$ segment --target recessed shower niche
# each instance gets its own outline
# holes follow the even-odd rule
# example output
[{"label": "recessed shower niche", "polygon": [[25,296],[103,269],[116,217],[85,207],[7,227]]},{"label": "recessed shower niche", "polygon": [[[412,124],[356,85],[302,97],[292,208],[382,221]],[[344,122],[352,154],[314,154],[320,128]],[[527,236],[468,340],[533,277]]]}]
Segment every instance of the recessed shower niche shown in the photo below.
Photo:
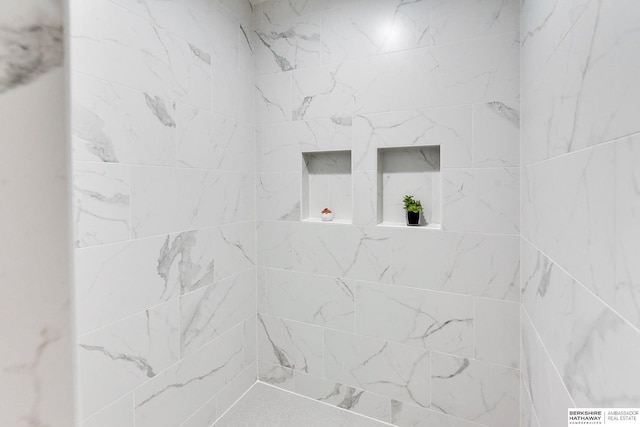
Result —
[{"label": "recessed shower niche", "polygon": [[352,186],[351,151],[325,151],[323,152],[311,152],[303,153],[302,186],[302,219],[312,221],[320,221],[322,209],[329,208],[333,213],[333,221],[341,223],[351,223],[352,215]]},{"label": "recessed shower niche", "polygon": [[406,224],[406,220],[403,202],[404,195],[411,195],[422,202],[423,209],[423,218],[421,218],[421,225],[437,229],[441,228],[441,185],[440,162],[440,146],[414,146],[408,147],[379,148],[377,153],[378,157],[378,221],[379,225],[397,226]]}]

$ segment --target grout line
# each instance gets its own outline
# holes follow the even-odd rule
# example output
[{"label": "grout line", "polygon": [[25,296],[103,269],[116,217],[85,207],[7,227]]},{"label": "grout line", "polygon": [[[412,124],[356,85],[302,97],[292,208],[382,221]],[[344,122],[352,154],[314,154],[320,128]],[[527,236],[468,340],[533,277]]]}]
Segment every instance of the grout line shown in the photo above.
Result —
[{"label": "grout line", "polygon": [[[540,421],[537,414],[537,410],[533,402],[533,399],[529,392],[529,385],[525,378],[524,374],[521,372],[520,378],[521,384],[520,405],[522,405],[522,392],[523,388],[527,399],[527,403],[531,408],[531,412],[535,418],[538,427],[540,427]],[[519,412],[522,413],[521,407]],[[522,427],[529,427],[527,426],[519,426]]]},{"label": "grout line", "polygon": [[[193,290],[188,291],[183,294],[177,294],[169,299],[150,306],[144,309],[125,316],[116,320],[109,322],[94,329],[76,335],[77,338],[81,338],[121,322],[143,314],[149,311],[154,310],[166,304],[179,300],[183,297],[219,284],[224,281],[230,280],[248,272],[252,269],[256,269],[258,267],[252,267],[245,270],[243,270],[237,273],[223,278],[209,284]],[[231,330],[235,325],[230,328]]]},{"label": "grout line", "polygon": [[[401,284],[377,282],[366,280],[348,278],[338,275],[329,275],[292,270],[266,266],[260,266],[261,269],[278,271],[285,273],[302,275],[335,280],[336,279],[343,279],[349,281],[353,281],[354,285],[359,283],[368,286],[374,285],[379,286],[409,290],[419,292],[435,293],[439,294],[455,296],[463,298],[476,298],[495,301],[520,304],[519,300],[502,299],[481,295],[475,295],[467,293],[460,293],[417,287]],[[308,323],[304,321],[299,322]]]},{"label": "grout line", "polygon": [[610,310],[626,323],[634,330],[640,335],[640,328],[635,325],[615,309],[608,303],[595,293],[569,272],[557,262],[538,247],[527,238],[523,234],[522,239],[526,242],[537,251],[548,259],[572,280],[578,285],[582,287],[583,290],[587,292],[598,301],[603,305]]},{"label": "grout line", "polygon": [[[575,402],[565,383],[562,374],[561,376],[557,367],[549,353],[545,344],[539,334],[534,324],[526,310],[523,305],[523,312],[527,320],[530,325],[535,337],[541,346],[556,375],[562,385],[564,390],[569,398],[574,407],[576,406]],[[529,361],[526,365],[530,367]]]},{"label": "grout line", "polygon": [[580,153],[585,152],[588,150],[596,149],[605,146],[609,144],[614,144],[623,140],[635,137],[640,136],[640,132],[632,132],[622,136],[618,136],[592,145],[551,157],[544,159],[535,161],[531,163],[526,164],[522,164],[521,167],[522,169],[538,165],[547,162],[554,160],[563,158],[571,155]]},{"label": "grout line", "polygon": [[88,246],[81,247],[72,249],[75,251],[81,251],[90,250],[94,248],[105,247],[127,243],[130,244],[148,239],[161,238],[165,238],[168,236],[174,236],[189,232],[214,231],[224,227],[243,225],[249,225],[255,222],[252,220],[242,220],[242,221],[226,223],[222,223],[215,225],[208,225],[197,228],[191,228],[175,231],[168,231],[163,233],[146,236],[134,237],[129,240],[123,240]]},{"label": "grout line", "polygon": [[[280,391],[298,396],[306,400],[330,407],[339,411],[347,413],[352,415],[352,416],[364,418],[384,425],[398,427],[385,421],[379,420],[363,414],[350,410],[338,407],[328,403],[318,400],[309,397],[292,391],[283,389],[268,383],[258,380],[257,383]],[[387,396],[380,396],[387,399],[394,400]]]},{"label": "grout line", "polygon": [[201,410],[211,402],[212,402],[213,400],[216,405],[216,412],[217,410],[217,394],[208,399],[208,400],[203,404],[192,412],[189,416],[180,423],[178,427],[182,427],[183,426],[198,414],[199,411]]},{"label": "grout line", "polygon": [[[279,70],[275,71],[257,73],[257,77],[270,76],[292,72],[309,72],[318,68],[339,66],[340,64],[347,63],[361,62],[374,59],[380,59],[390,63],[393,55],[405,55],[411,52],[422,52],[453,45],[467,45],[474,41],[492,39],[503,37],[510,35],[516,35],[519,40],[520,36],[520,30],[510,30],[472,37],[467,37],[457,40],[434,44],[430,43],[424,46],[418,46],[384,52],[378,52],[368,55],[343,58],[342,60],[324,61],[324,49],[320,50],[321,63],[318,65],[310,65],[286,71]],[[268,27],[263,25],[259,29],[263,31]],[[310,15],[315,14],[320,12],[307,13]],[[337,8],[332,8],[325,11],[334,10]]]},{"label": "grout line", "polygon": [[[146,163],[124,162],[107,162],[99,160],[85,160],[73,159],[71,161],[72,165],[97,165],[108,168],[113,167],[128,167],[132,169],[137,168],[156,168],[167,169],[175,171],[179,170],[184,171],[202,172],[205,171],[211,174],[216,173],[220,175],[229,175],[236,174],[244,176],[255,173],[254,171],[245,169],[229,169],[217,167],[206,167],[190,166],[182,163],[173,165]],[[298,171],[274,171],[272,172],[265,172],[268,173],[295,173]],[[229,117],[220,115],[219,116],[225,119],[235,120]],[[217,113],[209,113],[214,115]]]},{"label": "grout line", "polygon": [[[238,404],[249,392],[255,388],[255,387],[259,382],[257,379],[239,398],[234,401],[224,413],[217,417],[216,421],[210,426],[213,427],[217,424],[218,420],[219,421]],[[218,396],[214,396],[215,399]],[[257,366],[257,361],[256,364]]]}]

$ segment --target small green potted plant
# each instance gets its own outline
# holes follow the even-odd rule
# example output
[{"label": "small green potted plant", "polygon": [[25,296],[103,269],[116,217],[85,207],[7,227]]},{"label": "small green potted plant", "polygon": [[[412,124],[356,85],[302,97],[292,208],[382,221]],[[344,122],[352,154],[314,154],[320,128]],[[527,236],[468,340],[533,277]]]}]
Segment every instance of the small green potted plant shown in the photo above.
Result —
[{"label": "small green potted plant", "polygon": [[420,226],[420,214],[423,210],[423,208],[420,201],[413,198],[414,197],[406,194],[403,200],[406,212],[407,218],[407,226]]}]

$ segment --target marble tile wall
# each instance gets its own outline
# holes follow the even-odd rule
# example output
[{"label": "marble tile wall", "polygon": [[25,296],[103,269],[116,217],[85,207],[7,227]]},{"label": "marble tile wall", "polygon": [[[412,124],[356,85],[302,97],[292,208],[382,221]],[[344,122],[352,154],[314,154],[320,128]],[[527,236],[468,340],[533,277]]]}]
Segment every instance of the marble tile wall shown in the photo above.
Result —
[{"label": "marble tile wall", "polygon": [[524,0],[522,8],[522,67],[521,180],[522,270],[521,275],[522,311],[522,426],[565,426],[567,407],[640,407],[640,364],[637,356],[640,351],[640,272],[637,267],[640,254],[640,174],[640,128],[637,117],[640,106],[640,62],[636,54],[640,39],[637,18],[640,14],[640,4],[632,1],[610,2]]},{"label": "marble tile wall", "polygon": [[76,425],[75,389],[71,265],[72,260],[69,181],[70,173],[68,138],[68,93],[65,39],[67,28],[64,2],[59,0],[5,0],[0,3],[0,190],[0,287],[2,293],[0,307],[0,425],[16,427],[40,426],[63,427]]},{"label": "marble tile wall", "polygon": [[[519,423],[520,389],[519,196],[520,192],[519,133],[519,1],[359,0],[268,0],[254,6],[256,81],[258,320],[258,377],[262,381],[400,426],[419,425],[513,427]],[[441,229],[378,226],[378,148],[440,145]],[[319,223],[301,218],[301,199],[304,195],[302,153],[351,150],[351,223]]]},{"label": "marble tile wall", "polygon": [[80,410],[83,427],[111,426],[160,427],[209,427],[256,379],[256,280],[255,169],[252,11],[249,1],[197,0],[163,1],[75,0],[71,3],[73,195]]}]

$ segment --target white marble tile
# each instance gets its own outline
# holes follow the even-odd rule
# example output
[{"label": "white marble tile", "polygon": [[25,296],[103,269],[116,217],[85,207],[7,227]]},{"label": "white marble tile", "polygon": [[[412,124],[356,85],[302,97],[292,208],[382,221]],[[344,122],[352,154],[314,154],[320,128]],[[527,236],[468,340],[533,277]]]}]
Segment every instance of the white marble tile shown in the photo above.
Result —
[{"label": "white marble tile", "polygon": [[255,192],[254,174],[231,172],[218,172],[210,170],[186,168],[151,168],[134,167],[132,173],[132,220],[134,236],[141,237],[167,232],[206,227],[219,224],[226,224],[243,220],[253,220],[253,196]]},{"label": "white marble tile", "polygon": [[184,358],[177,364],[166,370],[135,390],[136,416],[136,426],[145,427],[166,427],[178,425],[184,421],[210,399],[242,371],[243,362],[242,349],[243,337],[241,324],[193,354]]},{"label": "white marble tile", "polygon": [[445,0],[435,0],[430,2],[430,35],[434,44],[448,43],[471,38],[479,38],[487,35],[518,31],[520,22],[520,0],[486,0],[482,1],[468,0],[449,1]]},{"label": "white marble tile", "polygon": [[370,227],[355,227],[339,224],[333,224],[295,223],[294,228],[294,269],[302,272],[323,274],[333,276],[384,283],[389,282],[390,240],[386,230]]},{"label": "white marble tile", "polygon": [[519,420],[519,371],[514,369],[499,367],[468,359],[432,352],[431,357],[432,397],[431,407],[444,413],[491,426],[512,426],[517,424]]},{"label": "white marble tile", "polygon": [[256,281],[255,270],[247,270],[247,271],[220,281],[206,287],[184,295],[180,299],[180,334],[181,352],[183,356],[192,353],[244,320],[251,317],[256,311]]},{"label": "white marble tile", "polygon": [[273,23],[263,21],[262,26],[255,31],[256,39],[255,69],[258,74],[290,71],[299,68],[318,66],[321,62],[321,50],[320,27],[321,18],[319,14],[313,14],[287,21],[286,23]]},{"label": "white marble tile", "polygon": [[147,0],[136,2],[124,0],[110,0],[115,3],[155,25],[166,30],[183,39],[205,46],[216,36],[224,34],[218,27],[222,22],[232,22],[236,20],[231,13],[219,6],[218,2],[210,2],[198,0],[171,0],[165,1]]},{"label": "white marble tile", "polygon": [[491,235],[487,234],[442,232],[433,230],[422,230],[416,233],[414,229],[400,229],[391,230],[391,277],[394,284],[427,289],[515,301],[519,301],[519,236]]},{"label": "white marble tile", "polygon": [[430,45],[429,3],[425,1],[406,2],[400,1],[372,0],[365,2],[347,2],[345,6],[329,9],[322,14],[322,34],[323,62],[328,63],[336,62],[348,59],[359,58],[389,52],[425,46]]},{"label": "white marble tile", "polygon": [[355,170],[353,173],[353,186],[354,190],[353,195],[353,224],[363,226],[375,226],[378,222],[378,201],[379,199],[378,176],[377,172],[373,170]]},{"label": "white marble tile", "polygon": [[353,280],[307,274],[280,270],[268,269],[267,274],[266,305],[266,313],[271,315],[346,331],[353,332],[355,319],[354,295],[355,291]]},{"label": "white marble tile", "polygon": [[248,172],[254,170],[254,163],[253,130],[250,126],[242,124],[234,119],[218,115],[205,110],[201,110],[179,103],[177,118],[177,165],[184,166],[213,169],[221,171],[241,171]]},{"label": "white marble tile", "polygon": [[255,221],[256,193],[256,177],[255,173],[223,172],[220,177],[220,181],[215,183],[215,190],[219,195],[216,200],[216,208],[214,215],[219,223],[224,224],[235,223],[239,221]]},{"label": "white marble tile", "polygon": [[443,228],[454,231],[465,231],[512,234],[518,234],[520,229],[519,201],[520,197],[520,171],[516,168],[499,168],[495,169],[454,169],[442,171],[443,198],[442,217]]},{"label": "white marble tile", "polygon": [[473,298],[459,295],[413,289],[389,285],[379,285],[371,283],[360,282],[356,283],[356,333],[427,349],[439,350],[463,356],[471,356],[473,352],[474,322]]},{"label": "white marble tile", "polygon": [[287,172],[300,171],[302,166],[301,153],[313,151],[346,150],[351,149],[352,129],[352,117],[337,117],[304,121],[286,122],[262,125],[256,134],[258,154],[258,170],[264,172]]},{"label": "white marble tile", "polygon": [[[211,86],[211,55],[200,47],[177,38],[164,30],[155,27],[147,21],[106,0],[94,0],[76,3],[71,9],[72,31],[72,67],[76,71],[179,101],[202,107],[209,107],[211,102],[210,94]],[[118,21],[117,26],[111,24]]]},{"label": "white marble tile", "polygon": [[175,297],[184,292],[213,283],[213,270],[214,252],[213,247],[214,229],[206,229],[197,231],[187,232],[77,250],[75,254],[75,273],[78,333],[84,333],[139,312]]},{"label": "white marble tile", "polygon": [[296,70],[292,72],[292,119],[297,120],[343,116],[388,111],[391,88],[388,70],[388,64],[386,56],[377,56],[368,58],[342,62],[313,68]]},{"label": "white marble tile", "polygon": [[500,102],[496,101],[473,105],[473,167],[516,167],[520,165],[519,128],[520,115],[519,110],[519,102]]},{"label": "white marble tile", "polygon": [[252,16],[252,10],[253,6],[251,1],[239,0],[220,0],[220,4],[221,4],[231,11],[235,15],[240,19],[242,25],[249,25],[251,22]]},{"label": "white marble tile", "polygon": [[131,238],[130,205],[130,170],[128,166],[93,163],[85,163],[75,162],[73,169],[73,207],[75,247],[85,247],[127,240]]},{"label": "white marble tile", "polygon": [[293,391],[294,385],[294,376],[293,378],[294,371],[291,369],[265,362],[259,360],[258,365],[258,372],[259,380],[283,389]]},{"label": "white marble tile", "polygon": [[[384,52],[391,52],[412,49],[425,46],[431,44],[430,37],[431,30],[430,13],[430,6],[428,1],[420,0],[419,1],[407,2],[400,0],[391,4],[392,8],[391,13],[387,12],[384,22],[378,30],[385,39],[382,47]],[[383,7],[389,7],[384,5],[387,1],[383,0]]]},{"label": "white marble tile", "polygon": [[294,375],[295,392],[304,396],[373,418],[387,422],[391,422],[391,402],[389,398],[370,393],[360,389],[333,382],[296,371]]},{"label": "white marble tile", "polygon": [[615,289],[610,285],[615,279],[615,145],[607,144],[531,165],[523,169],[522,197],[521,208],[523,236],[538,247],[584,285],[606,301],[614,301]]},{"label": "white marble tile", "polygon": [[321,327],[282,319],[262,314],[258,314],[258,351],[260,360],[291,369],[319,376],[323,376],[323,331]]},{"label": "white marble tile", "polygon": [[300,171],[302,162],[300,148],[297,139],[297,134],[304,130],[304,122],[284,122],[280,123],[265,124],[256,128],[257,172],[289,172]]},{"label": "white marble tile", "polygon": [[195,411],[196,412],[192,415],[182,423],[181,422],[180,427],[196,427],[211,426],[216,420],[218,416],[217,406],[217,402],[216,398],[212,398],[201,407]]},{"label": "white marble tile", "polygon": [[[209,19],[208,26],[216,33],[208,42],[211,47],[212,59],[212,78],[211,105],[212,111],[218,114],[237,118],[246,122],[252,122],[246,118],[247,114],[245,102],[246,92],[253,96],[254,84],[252,77],[247,77],[246,71],[240,68],[240,52],[241,30],[235,17],[223,8],[220,8],[221,13],[216,15],[215,20]],[[252,104],[249,116],[253,115],[254,108]],[[206,2],[215,5],[217,2]]]},{"label": "white marble tile", "polygon": [[213,229],[203,229],[199,230],[188,231],[172,235],[166,237],[158,258],[157,273],[167,281],[178,281],[182,294],[208,285],[214,282],[215,250],[215,235]]},{"label": "white marble tile", "polygon": [[605,298],[620,314],[637,327],[640,327],[640,267],[636,261],[640,258],[640,137],[636,136],[616,142],[616,215],[615,219],[616,227],[616,272],[615,299]]},{"label": "white marble tile", "polygon": [[229,224],[218,227],[215,236],[215,244],[216,262],[215,275],[216,281],[229,277],[253,268],[256,264],[255,222],[244,222],[240,223]]},{"label": "white marble tile", "polygon": [[401,427],[430,427],[434,426],[443,427],[479,427],[481,425],[450,416],[428,409],[395,400],[392,400],[392,424]]},{"label": "white marble tile", "polygon": [[354,169],[372,170],[376,168],[376,148],[393,147],[426,146],[439,145],[441,150],[441,164],[442,168],[457,167],[470,167],[472,151],[471,124],[471,109],[468,105],[459,107],[396,111],[385,113],[365,115],[355,117],[353,122],[354,134]]},{"label": "white marble tile", "polygon": [[257,225],[257,242],[258,266],[283,269],[291,269],[293,261],[293,226],[291,222],[261,221]]},{"label": "white marble tile", "polygon": [[87,419],[81,423],[81,427],[111,427],[115,426],[128,427],[134,427],[134,400],[133,393],[130,393],[105,408],[96,414]]},{"label": "white marble tile", "polygon": [[257,361],[257,318],[255,314],[248,319],[244,321],[243,329],[244,341],[243,347],[244,353],[244,366],[247,367],[253,364]]},{"label": "white marble tile", "polygon": [[254,9],[257,16],[257,26],[260,27],[264,24],[273,23],[286,23],[299,17],[304,16],[327,9],[330,4],[325,0],[268,0],[254,5]]},{"label": "white marble tile", "polygon": [[223,414],[226,411],[257,381],[257,365],[254,363],[241,372],[238,376],[219,392],[216,398],[217,400],[217,410],[219,414]]},{"label": "white marble tile", "polygon": [[521,352],[522,358],[521,366],[523,379],[539,420],[541,426],[550,427],[566,427],[566,421],[567,409],[576,406],[573,402],[548,355],[544,349],[543,345],[539,340],[534,329],[527,317],[523,313],[522,320],[522,348]]},{"label": "white marble tile", "polygon": [[390,74],[393,78],[391,85],[392,98],[390,105],[391,111],[412,108],[430,107],[500,101],[517,99],[519,92],[519,42],[517,33],[508,33],[499,35],[467,40],[462,42],[389,54]]},{"label": "white marble tile", "polygon": [[[523,159],[529,163],[580,149],[634,133],[640,129],[634,117],[639,105],[640,85],[635,77],[640,69],[640,62],[633,53],[639,40],[634,17],[640,12],[638,2],[626,1],[615,5],[581,2],[556,5],[551,2],[525,2],[523,9],[523,103],[523,147]],[[544,28],[544,32],[535,29]]]},{"label": "white marble tile", "polygon": [[605,404],[620,407],[640,403],[640,392],[635,384],[640,380],[640,372],[635,355],[640,351],[640,333],[536,249],[525,243],[523,247],[523,304],[563,381],[576,404],[580,407],[597,407]]},{"label": "white marble tile", "polygon": [[178,360],[180,355],[179,340],[179,310],[177,299],[130,317],[93,332],[78,337],[78,373],[80,388],[81,413],[83,418],[91,416],[112,402],[158,374]]},{"label": "white marble tile", "polygon": [[295,129],[294,134],[302,152],[338,150],[350,150],[352,146],[353,132],[353,118],[349,115],[344,116],[333,116],[329,118],[325,118],[313,119],[300,122],[291,122],[291,129]]},{"label": "white marble tile", "polygon": [[175,165],[176,111],[174,102],[151,94],[114,84],[79,73],[72,73],[72,144],[74,160],[114,162],[156,165]]},{"label": "white marble tile", "polygon": [[292,114],[291,73],[280,73],[257,76],[256,81],[255,103],[256,109],[256,123],[269,123],[287,121],[291,120]]},{"label": "white marble tile", "polygon": [[[211,226],[217,224],[220,220],[221,212],[227,206],[231,205],[238,197],[237,191],[234,199],[224,199],[226,189],[223,182],[223,178],[219,173],[200,169],[178,168],[133,167],[131,180],[132,194],[131,198],[132,222],[132,231],[136,238],[151,236],[163,233]],[[226,203],[219,203],[223,199]]]},{"label": "white marble tile", "polygon": [[325,378],[332,381],[373,392],[391,398],[414,403],[427,408],[430,403],[430,394],[429,351],[399,344],[391,343],[372,338],[344,333],[327,329],[325,333]]},{"label": "white marble tile", "polygon": [[300,219],[301,179],[300,173],[293,172],[291,173],[263,173],[258,175],[257,188],[257,219],[261,220],[286,221],[297,221]]},{"label": "white marble tile", "polygon": [[519,368],[520,356],[520,303],[481,298],[474,298],[474,359],[514,368]]}]

